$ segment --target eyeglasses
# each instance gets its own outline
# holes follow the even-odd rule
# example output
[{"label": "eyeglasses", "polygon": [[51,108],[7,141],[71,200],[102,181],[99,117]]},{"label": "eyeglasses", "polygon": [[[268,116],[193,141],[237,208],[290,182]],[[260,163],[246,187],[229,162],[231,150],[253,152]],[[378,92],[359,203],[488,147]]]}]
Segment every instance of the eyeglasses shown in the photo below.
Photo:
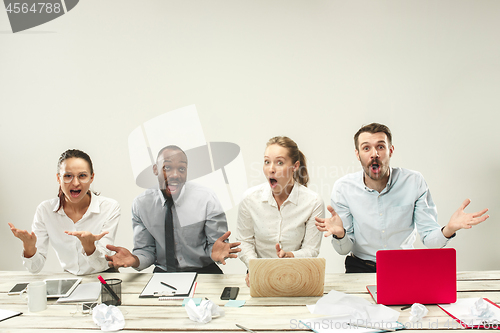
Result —
[{"label": "eyeglasses", "polygon": [[[77,175],[77,178],[80,183],[87,183],[90,181],[91,177],[88,173],[81,173]],[[72,182],[75,176],[72,174],[67,173],[63,175],[61,175],[63,182],[67,184]]]}]

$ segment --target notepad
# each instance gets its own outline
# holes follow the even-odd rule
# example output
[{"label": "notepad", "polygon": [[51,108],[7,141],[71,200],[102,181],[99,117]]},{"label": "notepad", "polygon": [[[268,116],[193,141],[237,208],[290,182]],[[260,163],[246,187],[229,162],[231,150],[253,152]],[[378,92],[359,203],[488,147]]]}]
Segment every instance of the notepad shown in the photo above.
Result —
[{"label": "notepad", "polygon": [[490,311],[494,314],[494,318],[487,320],[473,316],[470,309],[479,298],[467,298],[465,299],[458,299],[454,304],[437,304],[441,309],[457,321],[457,323],[466,328],[493,328],[500,329],[500,307],[488,299],[484,298],[488,305]]},{"label": "notepad", "polygon": [[1,321],[17,316],[22,314],[22,312],[12,311],[8,310],[4,310],[0,309],[0,321]]},{"label": "notepad", "polygon": [[101,286],[100,282],[94,282],[88,283],[78,285],[76,289],[67,297],[60,297],[57,301],[57,303],[70,303],[75,302],[73,303],[84,302],[93,302],[97,301],[100,295],[101,291]]},{"label": "notepad", "polygon": [[[139,296],[141,298],[166,297],[185,297],[189,296],[195,282],[197,276],[197,272],[177,272],[175,273],[153,273],[153,275]],[[174,290],[168,286],[174,287],[177,290]],[[164,284],[160,283],[164,281]]]}]

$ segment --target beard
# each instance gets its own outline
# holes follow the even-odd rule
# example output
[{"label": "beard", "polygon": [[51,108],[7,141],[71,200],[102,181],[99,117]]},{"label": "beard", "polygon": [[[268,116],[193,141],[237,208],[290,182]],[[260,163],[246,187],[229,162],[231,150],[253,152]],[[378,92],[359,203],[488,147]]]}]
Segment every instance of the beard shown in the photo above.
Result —
[{"label": "beard", "polygon": [[367,165],[363,165],[363,169],[366,176],[375,181],[378,181],[382,179],[387,176],[389,168],[382,163],[379,159],[375,159],[368,164]]}]

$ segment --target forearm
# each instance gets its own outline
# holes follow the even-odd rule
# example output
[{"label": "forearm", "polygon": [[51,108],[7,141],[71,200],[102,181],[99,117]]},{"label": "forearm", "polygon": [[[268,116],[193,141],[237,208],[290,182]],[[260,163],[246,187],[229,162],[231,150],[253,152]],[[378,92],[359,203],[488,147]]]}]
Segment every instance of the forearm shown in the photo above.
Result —
[{"label": "forearm", "polygon": [[292,252],[295,257],[317,257],[319,253],[323,236],[321,232],[316,228],[315,224],[314,215],[307,223],[307,227],[304,238],[301,245],[300,249]]},{"label": "forearm", "polygon": [[445,233],[444,228],[436,228],[436,229],[432,231],[427,233],[423,238],[421,235],[422,242],[426,247],[431,248],[441,248],[447,245],[448,242],[451,238],[445,236]]},{"label": "forearm", "polygon": [[342,254],[340,255],[345,255],[351,252],[352,248],[353,248],[353,244],[352,240],[348,237],[345,236],[341,239],[335,239],[333,236],[331,241],[333,246],[337,253]]},{"label": "forearm", "polygon": [[23,262],[23,266],[31,273],[38,273],[43,269],[46,258],[38,252],[37,251],[34,255],[29,258],[25,257],[24,255],[22,256]]},{"label": "forearm", "polygon": [[449,239],[450,238],[455,234],[458,229],[455,230],[448,226],[450,225],[448,223],[442,230],[443,235],[447,238]]},{"label": "forearm", "polygon": [[134,250],[132,254],[134,258],[134,263],[130,266],[132,267],[138,271],[140,271],[147,268],[152,265],[155,261],[155,257],[153,256],[149,253],[142,250],[138,251],[139,250]]},{"label": "forearm", "polygon": [[254,259],[258,257],[255,250],[255,245],[251,243],[240,240],[236,240],[242,243],[240,245],[241,250],[240,254],[238,256],[239,259],[248,267],[250,259]]},{"label": "forearm", "polygon": [[35,244],[28,244],[23,242],[23,256],[26,258],[30,258],[34,256],[36,254],[37,250]]}]

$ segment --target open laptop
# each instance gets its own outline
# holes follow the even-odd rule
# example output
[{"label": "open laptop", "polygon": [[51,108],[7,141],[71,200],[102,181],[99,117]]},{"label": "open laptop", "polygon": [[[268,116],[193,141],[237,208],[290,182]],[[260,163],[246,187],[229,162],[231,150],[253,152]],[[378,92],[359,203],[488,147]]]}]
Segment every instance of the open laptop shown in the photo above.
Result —
[{"label": "open laptop", "polygon": [[450,303],[456,302],[457,296],[456,263],[456,251],[452,248],[447,249],[415,249],[393,250],[381,250],[376,253],[377,273],[377,286],[366,286],[377,304],[392,305],[406,305],[416,303],[427,304]]},{"label": "open laptop", "polygon": [[250,295],[253,297],[279,297],[302,296],[323,296],[324,289],[325,269],[326,262],[324,258],[264,258],[262,259],[251,259],[249,263],[250,287]]}]

